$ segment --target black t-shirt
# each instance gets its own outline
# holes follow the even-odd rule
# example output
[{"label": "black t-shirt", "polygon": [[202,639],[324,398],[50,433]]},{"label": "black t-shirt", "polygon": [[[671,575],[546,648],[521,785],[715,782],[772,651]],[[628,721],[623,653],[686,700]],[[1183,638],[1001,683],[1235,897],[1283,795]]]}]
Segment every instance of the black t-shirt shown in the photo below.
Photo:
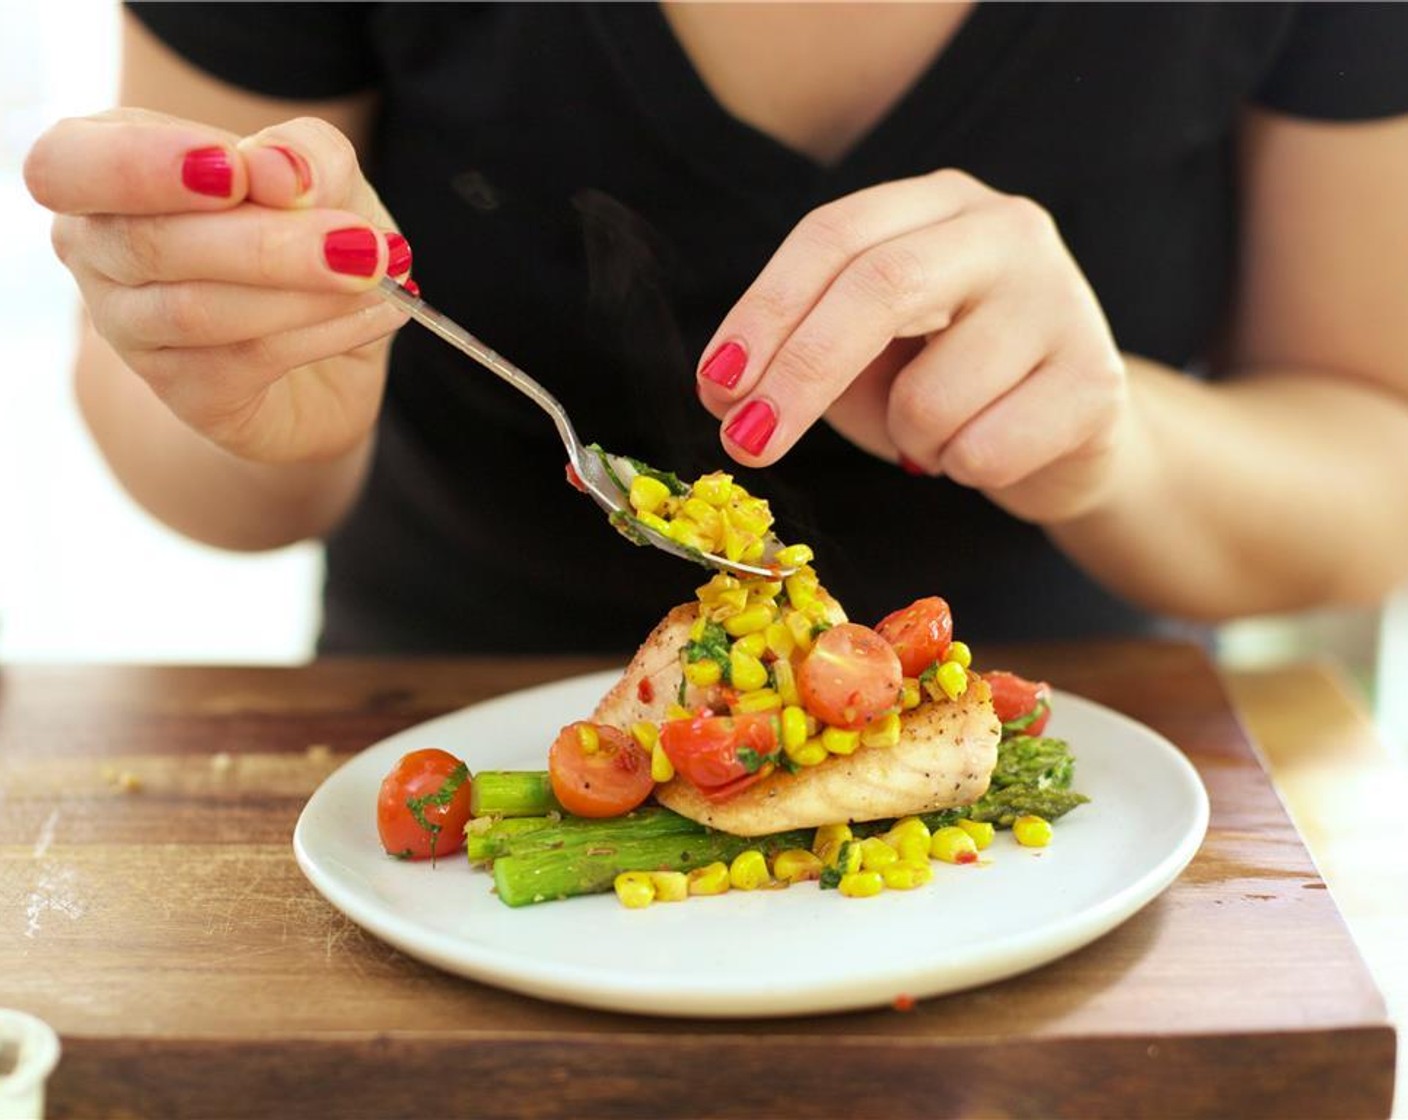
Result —
[{"label": "black t-shirt", "polygon": [[[545,383],[568,409],[583,437],[689,476],[723,466],[773,503],[783,537],[813,544],[821,577],[857,620],[869,622],[923,594],[943,594],[954,607],[959,635],[971,641],[1151,632],[1162,624],[1103,590],[1062,557],[1041,532],[948,481],[914,478],[857,450],[821,423],[775,468],[756,473],[733,468],[717,442],[717,424],[694,400],[693,369],[701,347],[795,222],[821,203],[872,184],[951,166],[1046,205],[1100,299],[1121,348],[1181,368],[1196,368],[1215,341],[1227,311],[1237,238],[1233,133],[1247,104],[1328,120],[1408,112],[1408,5],[981,5],[893,111],[840,162],[825,168],[733,118],[710,96],[656,6],[581,4],[133,4],[155,34],[213,75],[274,97],[313,98],[379,89],[378,125],[367,172],[415,248],[414,275],[428,298]],[[397,337],[375,461],[364,496],[328,542],[323,652],[628,651],[671,604],[689,597],[705,571],[624,542],[563,478],[564,454],[549,420],[529,401],[414,325]]]}]

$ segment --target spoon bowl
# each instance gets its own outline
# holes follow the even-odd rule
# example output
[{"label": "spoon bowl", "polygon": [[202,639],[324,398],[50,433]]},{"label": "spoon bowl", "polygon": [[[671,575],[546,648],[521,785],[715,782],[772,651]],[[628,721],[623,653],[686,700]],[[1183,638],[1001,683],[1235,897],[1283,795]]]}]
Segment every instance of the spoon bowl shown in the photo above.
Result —
[{"label": "spoon bowl", "polygon": [[783,546],[771,533],[765,540],[763,561],[754,565],[684,545],[663,534],[638,518],[629,500],[630,482],[638,472],[632,460],[581,442],[563,406],[542,385],[427,302],[388,277],[380,280],[379,293],[432,333],[487,368],[538,404],[551,418],[568,454],[569,478],[606,512],[612,525],[635,543],[653,546],[672,555],[738,576],[777,579],[793,574],[797,567],[778,565],[771,560]]}]

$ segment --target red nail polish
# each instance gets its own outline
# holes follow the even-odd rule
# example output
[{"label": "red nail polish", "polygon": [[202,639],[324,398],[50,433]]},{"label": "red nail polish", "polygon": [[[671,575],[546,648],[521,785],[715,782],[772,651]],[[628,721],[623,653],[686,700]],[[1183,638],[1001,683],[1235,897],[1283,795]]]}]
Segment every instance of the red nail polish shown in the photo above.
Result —
[{"label": "red nail polish", "polygon": [[297,194],[301,197],[311,191],[313,183],[311,167],[306,159],[298,152],[288,147],[280,145],[270,145],[271,149],[279,153],[287,160],[295,177]]},{"label": "red nail polish", "polygon": [[750,454],[756,456],[761,454],[777,425],[777,415],[771,404],[762,400],[752,400],[745,406],[725,429],[726,436]]},{"label": "red nail polish", "polygon": [[920,465],[902,453],[899,454],[899,464],[906,473],[916,476],[924,476],[929,473]]},{"label": "red nail polish", "polygon": [[187,153],[182,164],[182,183],[188,189],[207,196],[228,198],[232,192],[233,180],[233,169],[228,152],[222,147],[215,146],[193,150]]},{"label": "red nail polish", "polygon": [[391,276],[399,276],[410,272],[412,261],[412,251],[406,239],[400,234],[393,231],[386,234],[389,258],[387,274]]},{"label": "red nail polish", "polygon": [[415,297],[419,298],[421,293],[419,285],[412,279],[408,277],[402,283],[402,287],[410,294]]},{"label": "red nail polish", "polygon": [[363,227],[349,227],[332,231],[325,236],[324,255],[326,263],[332,271],[342,274],[366,277],[373,275],[377,270],[379,254],[378,236],[373,230]]},{"label": "red nail polish", "polygon": [[737,385],[747,364],[747,354],[741,344],[731,341],[720,346],[705,363],[700,372],[701,377],[731,389]]}]

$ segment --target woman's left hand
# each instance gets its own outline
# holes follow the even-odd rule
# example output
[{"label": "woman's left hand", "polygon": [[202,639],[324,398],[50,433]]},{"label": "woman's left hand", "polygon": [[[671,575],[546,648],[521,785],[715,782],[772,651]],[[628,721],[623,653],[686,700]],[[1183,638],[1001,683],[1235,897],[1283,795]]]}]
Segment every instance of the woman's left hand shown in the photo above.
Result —
[{"label": "woman's left hand", "polygon": [[820,418],[871,454],[899,462],[909,472],[944,476],[980,490],[1019,517],[1047,524],[1080,515],[1098,504],[1114,477],[1119,450],[1130,445],[1126,369],[1099,304],[1047,212],[1029,199],[999,193],[959,171],[946,170],[870,188],[815,209],[800,222],[719,327],[697,375],[700,399],[722,422],[724,446],[739,463],[758,467],[777,461]]}]

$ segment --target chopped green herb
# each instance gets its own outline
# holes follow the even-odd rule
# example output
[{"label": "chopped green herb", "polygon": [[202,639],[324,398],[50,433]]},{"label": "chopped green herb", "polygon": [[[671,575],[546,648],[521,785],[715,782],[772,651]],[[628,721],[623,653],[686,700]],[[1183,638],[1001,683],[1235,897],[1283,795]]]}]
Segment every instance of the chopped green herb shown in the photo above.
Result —
[{"label": "chopped green herb", "polygon": [[438,822],[432,822],[424,815],[427,807],[443,807],[449,804],[458,790],[470,776],[466,763],[460,762],[449,774],[438,790],[433,793],[420,797],[407,799],[406,806],[422,829],[430,835],[430,847],[432,863],[435,861],[438,838],[443,826]]}]

